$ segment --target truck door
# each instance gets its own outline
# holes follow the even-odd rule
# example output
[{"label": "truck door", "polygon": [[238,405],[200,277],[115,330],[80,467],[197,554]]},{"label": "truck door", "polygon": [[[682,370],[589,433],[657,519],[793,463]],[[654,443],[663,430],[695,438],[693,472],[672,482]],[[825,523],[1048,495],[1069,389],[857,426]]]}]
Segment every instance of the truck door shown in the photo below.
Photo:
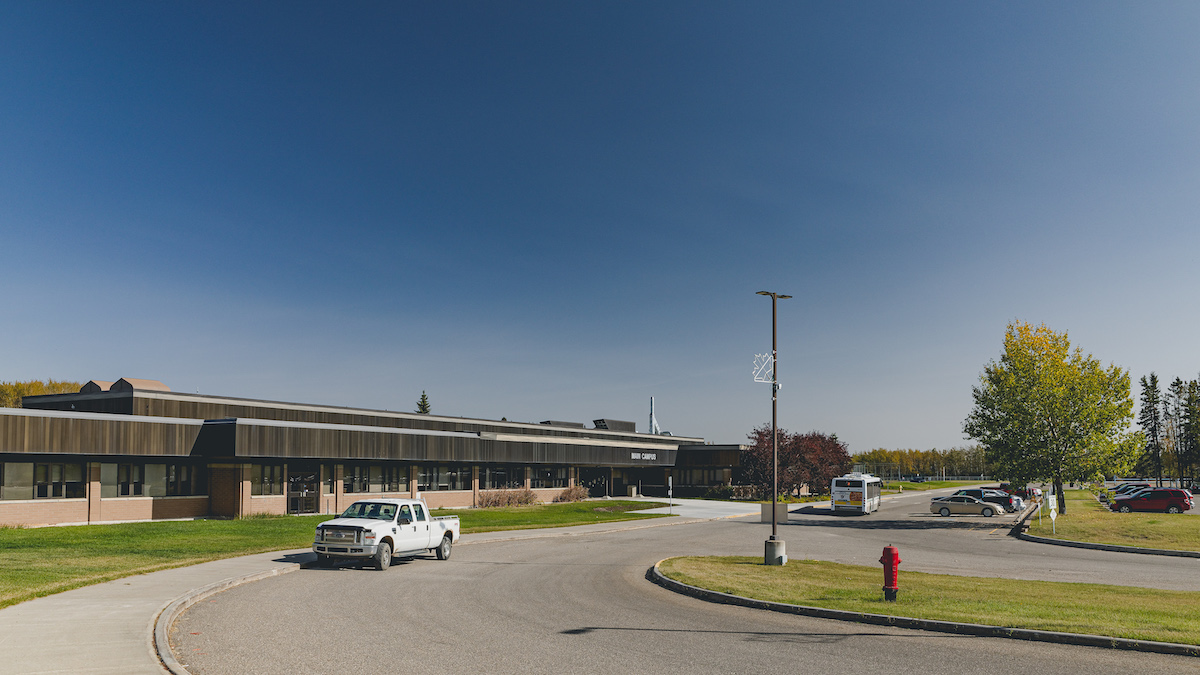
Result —
[{"label": "truck door", "polygon": [[414,504],[413,507],[417,528],[416,532],[420,541],[422,542],[420,548],[427,549],[431,546],[430,539],[431,535],[430,528],[430,520],[425,512],[424,507],[420,504]]},{"label": "truck door", "polygon": [[[421,551],[428,548],[428,522],[419,522],[412,506],[408,504],[402,504],[397,517],[395,539],[396,543],[395,554],[403,554]],[[415,508],[420,509],[419,505]]]}]

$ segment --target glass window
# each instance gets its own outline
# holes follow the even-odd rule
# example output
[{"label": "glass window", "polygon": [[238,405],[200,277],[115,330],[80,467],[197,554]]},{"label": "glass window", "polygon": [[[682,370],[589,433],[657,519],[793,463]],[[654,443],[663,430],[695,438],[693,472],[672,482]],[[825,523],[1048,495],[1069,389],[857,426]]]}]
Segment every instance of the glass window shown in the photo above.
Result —
[{"label": "glass window", "polygon": [[254,464],[251,469],[251,495],[284,495],[284,465],[266,465]]},{"label": "glass window", "polygon": [[103,463],[101,466],[101,498],[114,498],[118,496],[118,465],[114,463]]},{"label": "glass window", "polygon": [[413,508],[415,515],[415,522],[424,522],[426,519],[425,514],[423,508],[420,504],[414,504]]},{"label": "glass window", "polygon": [[524,486],[524,466],[500,465],[480,467],[480,489],[516,489]]},{"label": "glass window", "polygon": [[165,464],[154,463],[144,465],[143,475],[144,477],[144,491],[146,496],[155,497],[167,496],[167,468]]},{"label": "glass window", "polygon": [[0,499],[32,499],[34,491],[34,463],[15,463],[9,462],[2,465],[0,480]]},{"label": "glass window", "polygon": [[85,485],[82,479],[83,475],[83,468],[81,464],[48,463],[48,464],[33,464],[33,498],[82,498],[86,495]]},{"label": "glass window", "polygon": [[568,471],[566,467],[558,468],[536,467],[532,471],[531,486],[534,488],[563,488],[567,487],[568,479]]}]

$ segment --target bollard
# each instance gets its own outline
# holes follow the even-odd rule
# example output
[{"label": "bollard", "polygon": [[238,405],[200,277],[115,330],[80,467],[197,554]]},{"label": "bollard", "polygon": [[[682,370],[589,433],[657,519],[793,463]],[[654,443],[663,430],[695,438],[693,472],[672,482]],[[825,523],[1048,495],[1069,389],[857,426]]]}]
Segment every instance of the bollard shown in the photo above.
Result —
[{"label": "bollard", "polygon": [[880,561],[884,568],[884,584],[883,588],[885,600],[893,602],[896,601],[898,590],[898,566],[901,561],[896,547],[889,545],[884,548]]}]

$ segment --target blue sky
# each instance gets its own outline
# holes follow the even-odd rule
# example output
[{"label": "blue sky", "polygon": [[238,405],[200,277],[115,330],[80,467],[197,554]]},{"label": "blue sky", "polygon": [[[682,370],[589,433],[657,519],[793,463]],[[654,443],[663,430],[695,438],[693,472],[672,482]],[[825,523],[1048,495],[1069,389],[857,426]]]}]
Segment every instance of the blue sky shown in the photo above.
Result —
[{"label": "blue sky", "polygon": [[158,378],[176,390],[410,411],[424,389],[437,414],[528,421],[627,418],[644,430],[651,395],[664,430],[734,443],[770,416],[770,386],[751,382],[753,356],[770,349],[770,303],[757,290],[792,294],[779,307],[781,427],[837,433],[853,450],[960,446],[972,387],[1013,319],[1047,324],[1102,360],[1144,375],[1196,377],[1200,177],[1200,6],[1193,3],[1001,2],[217,3],[0,3],[0,314],[0,380]]}]

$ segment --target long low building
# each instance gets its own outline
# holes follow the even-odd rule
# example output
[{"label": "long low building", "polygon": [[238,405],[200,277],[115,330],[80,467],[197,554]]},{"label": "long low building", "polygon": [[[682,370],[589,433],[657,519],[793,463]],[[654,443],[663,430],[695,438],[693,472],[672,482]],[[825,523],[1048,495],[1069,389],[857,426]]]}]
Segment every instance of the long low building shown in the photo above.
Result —
[{"label": "long low building", "polygon": [[592,428],[567,422],[522,423],[246,399],[174,392],[155,380],[122,379],[115,382],[90,381],[78,393],[25,397],[19,409],[0,408],[0,525],[30,525],[266,514],[336,513],[363,496],[421,496],[433,507],[469,507],[479,503],[481,493],[529,487],[541,501],[550,501],[569,486],[581,485],[594,496],[629,494],[630,490],[664,495],[671,478],[679,497],[732,481],[741,445],[710,445],[698,438],[636,432],[633,423],[599,419]]}]

